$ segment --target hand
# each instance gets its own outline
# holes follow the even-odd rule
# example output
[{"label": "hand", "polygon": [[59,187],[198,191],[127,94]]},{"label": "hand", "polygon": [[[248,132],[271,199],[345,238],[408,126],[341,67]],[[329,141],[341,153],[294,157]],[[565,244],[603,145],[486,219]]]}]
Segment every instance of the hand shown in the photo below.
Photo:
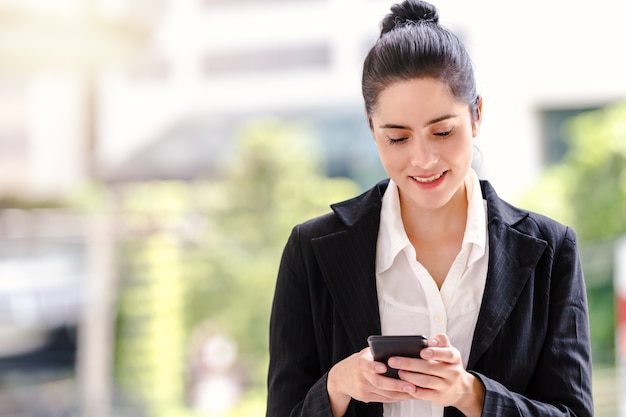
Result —
[{"label": "hand", "polygon": [[427,348],[423,349],[420,355],[423,360],[419,359],[393,357],[389,359],[389,365],[399,369],[399,375],[401,379],[416,386],[416,390],[411,394],[414,399],[426,400],[442,406],[454,406],[467,416],[481,416],[485,393],[483,385],[476,377],[465,370],[462,363],[460,352],[450,344],[448,337],[444,334],[439,334],[429,340]]},{"label": "hand", "polygon": [[341,416],[346,412],[351,398],[364,402],[393,402],[413,399],[412,395],[416,389],[415,385],[409,382],[383,376],[387,369],[385,364],[374,361],[369,348],[356,353],[334,365],[328,375],[327,388],[334,417]]}]

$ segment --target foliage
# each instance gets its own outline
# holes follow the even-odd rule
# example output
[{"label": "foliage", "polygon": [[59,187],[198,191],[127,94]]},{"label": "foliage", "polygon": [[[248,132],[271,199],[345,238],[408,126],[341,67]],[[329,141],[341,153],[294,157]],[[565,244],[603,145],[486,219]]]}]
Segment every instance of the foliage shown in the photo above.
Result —
[{"label": "foliage", "polygon": [[359,190],[355,183],[346,179],[325,177],[321,172],[320,160],[313,143],[298,126],[284,125],[277,121],[265,120],[243,126],[238,137],[238,150],[222,163],[220,176],[212,178],[201,178],[191,183],[163,182],[129,184],[118,188],[115,192],[121,210],[120,215],[128,236],[122,250],[124,257],[124,278],[120,294],[116,376],[121,387],[153,415],[164,409],[180,409],[181,404],[192,402],[191,386],[199,379],[203,346],[212,336],[222,335],[235,341],[238,353],[237,362],[227,371],[247,388],[249,401],[237,407],[236,415],[245,415],[247,410],[260,408],[264,395],[267,360],[269,313],[275,278],[282,249],[290,230],[296,223],[328,211],[330,203],[355,195]]},{"label": "foliage", "polygon": [[522,199],[522,204],[552,216],[568,224],[573,225],[581,241],[589,241],[613,238],[626,232],[626,102],[603,109],[589,112],[574,118],[568,126],[568,141],[569,149],[560,163],[547,169],[538,182]]},{"label": "foliage", "polygon": [[595,361],[607,363],[614,361],[615,309],[612,281],[612,250],[614,240],[626,232],[626,103],[620,103],[606,108],[586,113],[574,118],[568,126],[568,151],[560,163],[547,169],[536,184],[523,197],[520,205],[553,217],[574,228],[581,243],[581,252],[588,289],[592,340]]},{"label": "foliage", "polygon": [[572,176],[575,184],[570,191],[570,200],[574,208],[576,226],[581,238],[585,240],[594,240],[626,234],[626,103],[606,109],[586,114],[574,120],[571,126],[573,150],[566,157],[566,163],[572,167]]},{"label": "foliage", "polygon": [[[184,292],[186,288],[183,272],[183,262],[184,254],[175,238],[170,234],[169,227],[184,208],[178,204],[184,187],[179,184],[163,184],[151,196],[149,208],[142,208],[141,197],[150,187],[139,185],[126,197],[124,209],[127,213],[124,219],[134,233],[141,230],[145,235],[132,235],[121,247],[124,263],[122,288],[120,292],[117,346],[117,377],[126,395],[134,399],[134,403],[144,405],[153,416],[158,410],[173,407],[184,395],[184,383],[185,365],[182,361],[185,344],[184,313]],[[153,228],[159,223],[160,228]]]}]

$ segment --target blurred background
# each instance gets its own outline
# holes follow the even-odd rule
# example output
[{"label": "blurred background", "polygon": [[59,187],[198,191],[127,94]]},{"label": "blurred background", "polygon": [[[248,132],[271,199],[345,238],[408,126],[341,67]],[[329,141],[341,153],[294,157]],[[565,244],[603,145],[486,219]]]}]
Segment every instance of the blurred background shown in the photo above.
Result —
[{"label": "blurred background", "polygon": [[[358,194],[384,177],[364,115],[360,86],[361,62],[378,35],[378,23],[393,1],[375,0],[0,0],[0,417],[264,416],[269,311],[280,254],[293,224],[327,211],[330,203]],[[489,1],[435,0],[443,23],[462,38],[475,62],[479,86],[484,99],[484,117],[475,167],[510,202],[550,215],[574,227],[579,237],[588,290],[594,362],[594,392],[597,417],[626,416],[626,380],[621,377],[626,351],[626,114],[626,59],[620,51],[626,35],[625,6],[612,0],[497,2]]]}]

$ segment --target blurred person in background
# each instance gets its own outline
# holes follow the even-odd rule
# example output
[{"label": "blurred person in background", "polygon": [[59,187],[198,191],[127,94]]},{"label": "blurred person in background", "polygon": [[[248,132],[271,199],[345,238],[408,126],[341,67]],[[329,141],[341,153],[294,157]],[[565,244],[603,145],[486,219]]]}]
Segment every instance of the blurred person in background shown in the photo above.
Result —
[{"label": "blurred person in background", "polygon": [[[511,206],[498,197],[490,183],[479,179],[471,167],[474,142],[482,120],[482,99],[477,92],[472,63],[460,39],[439,24],[438,10],[427,2],[408,0],[393,6],[381,25],[381,35],[364,61],[362,87],[368,121],[384,168],[389,177],[355,199],[332,205],[332,212],[294,227],[281,259],[271,315],[267,416],[433,416],[592,416],[591,361],[586,292],[574,230],[546,217]],[[421,351],[421,358],[392,357],[387,364],[400,370],[398,379],[384,376],[388,365],[374,361],[366,341],[371,334],[396,335],[427,334],[429,346]]]}]

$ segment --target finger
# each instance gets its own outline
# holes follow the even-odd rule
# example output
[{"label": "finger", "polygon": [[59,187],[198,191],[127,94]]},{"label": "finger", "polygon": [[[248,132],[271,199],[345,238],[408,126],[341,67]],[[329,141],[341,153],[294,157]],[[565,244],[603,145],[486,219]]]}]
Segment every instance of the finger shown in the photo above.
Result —
[{"label": "finger", "polygon": [[[396,393],[412,393],[415,389],[414,385],[398,379],[381,375],[387,372],[388,368],[386,364],[380,362],[374,361],[369,348],[365,348],[361,352],[359,360],[360,366],[363,369],[370,375],[365,377],[373,387],[374,386],[377,390],[388,391]],[[377,393],[384,396],[384,395],[384,394]]]},{"label": "finger", "polygon": [[366,371],[370,373],[377,374],[382,374],[387,371],[387,367],[384,363],[378,362],[373,360],[373,357],[369,348],[365,348],[360,352],[359,359],[359,366]]},{"label": "finger", "polygon": [[[389,393],[395,393],[393,398],[405,398],[405,394],[412,394],[415,390],[415,385],[411,383],[404,380],[400,379],[393,378],[381,375],[377,375],[376,377],[371,380],[371,384],[378,390],[383,391]],[[403,394],[402,396],[398,397],[398,394]]]},{"label": "finger", "polygon": [[379,362],[375,362],[373,363],[374,367],[373,372],[379,374],[384,374],[387,370],[387,366],[384,364]]},{"label": "finger", "polygon": [[428,340],[428,346],[431,347],[450,347],[451,345],[449,339],[446,334],[442,333],[439,333],[433,337]]},{"label": "finger", "polygon": [[428,341],[428,348],[423,349],[420,353],[420,358],[427,360],[433,360],[446,363],[456,363],[459,358],[460,360],[460,355],[457,350],[453,348],[446,334],[441,333],[436,335]]},{"label": "finger", "polygon": [[369,360],[373,360],[373,355],[372,357],[371,349],[368,347],[364,348],[360,351],[361,358],[362,357]]},{"label": "finger", "polygon": [[374,376],[380,380],[378,381],[363,381],[355,387],[353,398],[366,402],[370,402],[374,401],[381,402],[393,402],[411,399],[416,388],[406,381],[401,381],[402,386],[408,386],[412,388],[405,391],[396,389],[389,389],[388,381],[382,381],[392,379],[382,376]]},{"label": "finger", "polygon": [[397,369],[406,371],[424,373],[428,366],[428,362],[422,359],[403,357],[391,357],[388,362],[390,366]]},{"label": "finger", "polygon": [[376,402],[387,403],[403,401],[415,399],[414,393],[408,393],[389,391],[382,391],[379,393],[372,393],[368,398],[368,402]]},{"label": "finger", "polygon": [[424,390],[436,390],[440,389],[444,386],[445,382],[442,378],[438,376],[412,372],[406,371],[399,371],[400,378],[414,385],[419,389]]},{"label": "finger", "polygon": [[457,349],[445,347],[447,348],[427,348],[422,350],[420,354],[422,359],[429,361],[434,361],[442,363],[452,364],[461,363],[461,358],[460,354]]}]

